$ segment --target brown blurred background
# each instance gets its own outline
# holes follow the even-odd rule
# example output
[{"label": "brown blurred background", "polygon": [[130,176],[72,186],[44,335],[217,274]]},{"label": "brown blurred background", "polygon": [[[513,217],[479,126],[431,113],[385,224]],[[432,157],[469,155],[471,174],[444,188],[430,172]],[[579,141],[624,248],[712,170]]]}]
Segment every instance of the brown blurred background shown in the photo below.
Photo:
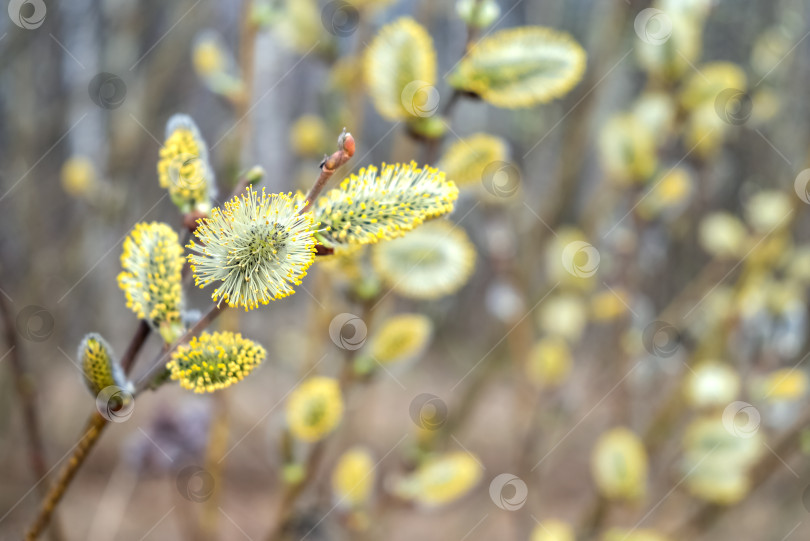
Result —
[{"label": "brown blurred background", "polygon": [[[324,92],[333,58],[361,49],[381,25],[407,13],[413,16],[433,35],[440,75],[448,71],[462,54],[467,33],[451,1],[395,1],[366,15],[358,30],[337,38],[322,26],[313,30],[329,48],[306,54],[291,48],[277,27],[257,31],[252,102],[244,119],[195,75],[191,57],[194,40],[204,29],[216,29],[230,50],[238,52],[244,5],[237,1],[138,2],[79,0],[49,3],[42,25],[23,29],[0,13],[0,288],[14,318],[19,354],[30,371],[24,384],[36,390],[47,466],[56,465],[71,449],[94,402],[82,386],[74,351],[85,332],[101,332],[119,353],[124,350],[136,321],[116,284],[122,241],[136,221],[159,220],[180,228],[181,218],[157,182],[155,169],[166,120],[177,111],[192,115],[208,142],[222,198],[241,170],[259,164],[268,172],[264,182],[271,191],[302,189],[317,176],[318,159],[295,156],[290,143],[291,124],[304,113],[327,117],[331,132],[323,152],[331,152],[341,123],[356,135],[358,153],[341,174],[384,161],[425,160],[425,148],[379,116],[363,95],[359,118],[334,115]],[[372,539],[527,539],[536,521],[552,516],[575,522],[593,498],[587,460],[597,435],[614,424],[616,406],[606,393],[637,379],[656,382],[635,394],[631,424],[648,423],[671,368],[652,360],[627,382],[610,357],[621,355],[617,329],[608,324],[589,331],[576,349],[572,380],[547,400],[541,422],[550,426],[530,447],[531,464],[544,457],[541,469],[519,472],[525,451],[522,432],[533,407],[517,389],[522,376],[512,358],[533,331],[500,319],[488,298],[501,298],[501,288],[520,284],[517,322],[535,322],[534,308],[553,284],[545,269],[549,229],[591,223],[605,188],[597,148],[600,126],[615,112],[628,107],[645,82],[634,55],[634,17],[650,3],[618,0],[502,0],[497,29],[538,23],[570,32],[589,52],[585,79],[566,98],[529,110],[500,110],[479,101],[463,100],[452,114],[452,133],[464,136],[481,130],[504,138],[522,174],[522,200],[505,210],[461,199],[456,212],[479,252],[475,276],[459,294],[429,303],[389,299],[386,310],[427,312],[438,326],[433,344],[419,363],[389,377],[385,372],[350,398],[344,426],[329,450],[330,457],[354,442],[368,445],[381,460],[380,471],[399,467],[416,432],[408,407],[420,392],[440,396],[451,411],[470,410],[448,439],[446,449],[473,451],[484,467],[483,479],[467,498],[434,512],[395,507],[380,518]],[[221,539],[263,539],[279,484],[278,428],[283,424],[283,398],[299,378],[301,365],[321,358],[319,371],[335,375],[343,353],[324,336],[307,335],[312,321],[357,309],[336,292],[314,300],[311,295],[321,271],[315,266],[297,295],[233,319],[245,335],[264,343],[270,355],[263,368],[222,398],[193,396],[172,385],[139,401],[129,422],[112,426],[66,495],[57,515],[68,540],[135,539],[176,539],[201,508],[178,495],[175,461],[194,464],[204,460],[208,422],[218,400],[227,400],[228,452],[213,509]],[[771,84],[780,107],[768,121],[735,129],[724,148],[701,171],[708,195],[705,205],[739,214],[747,196],[762,188],[790,191],[797,173],[806,167],[810,118],[810,39],[805,40],[810,3],[802,1],[716,1],[704,31],[703,61],[726,60],[747,66],[755,40],[773,25],[793,25],[794,45]],[[810,479],[806,456],[775,472],[755,494],[721,519],[703,539],[803,539],[810,535],[810,512],[801,501]],[[9,361],[0,361],[0,539],[18,539],[40,500],[28,462],[21,410]],[[638,283],[649,320],[676,297],[707,261],[690,233],[675,247],[665,227],[652,225],[640,243]],[[650,506],[615,510],[608,522],[632,527],[665,494],[643,527],[676,523],[697,505],[677,488],[677,437],[666,444],[661,460],[653,462]],[[514,513],[494,507],[488,492],[489,480],[506,471],[525,478],[530,490],[526,505]],[[93,199],[69,194],[61,180],[63,163],[76,154],[88,158],[96,170],[98,193]],[[314,525],[332,506],[326,481],[304,497],[305,519]],[[606,273],[618,271],[624,226],[608,237],[596,236]],[[115,99],[98,106],[92,82],[101,73],[117,77]],[[330,515],[308,539],[348,539]],[[797,217],[796,241],[807,240],[807,213]],[[160,347],[153,336],[140,360],[146,364]],[[604,232],[629,209],[617,206],[600,231]],[[203,309],[208,293],[194,291],[188,304]],[[681,221],[696,222],[705,209],[695,205]],[[448,84],[438,82],[442,100],[450,96]],[[322,474],[324,481],[334,459],[326,458]],[[505,269],[499,249],[510,251]]]}]

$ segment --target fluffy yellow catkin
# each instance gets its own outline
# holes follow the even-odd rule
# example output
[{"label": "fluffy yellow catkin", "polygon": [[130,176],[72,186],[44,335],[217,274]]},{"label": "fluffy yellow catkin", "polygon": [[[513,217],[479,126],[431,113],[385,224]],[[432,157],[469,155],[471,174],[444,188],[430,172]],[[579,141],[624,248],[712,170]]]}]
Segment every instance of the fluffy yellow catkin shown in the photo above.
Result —
[{"label": "fluffy yellow catkin", "polygon": [[79,347],[77,356],[87,385],[93,395],[97,395],[104,389],[111,386],[117,386],[128,390],[129,386],[122,369],[115,358],[110,345],[99,334],[91,333],[84,337]]},{"label": "fluffy yellow catkin", "polygon": [[420,168],[414,161],[409,164],[383,164],[381,168],[370,166],[344,180],[338,188],[332,190],[318,200],[314,212],[323,229],[321,236],[329,243],[335,245],[370,244],[399,237],[429,219],[452,212],[459,191],[454,182],[447,180],[445,174],[437,169],[427,166]]},{"label": "fluffy yellow catkin", "polygon": [[174,204],[184,213],[195,211],[207,212],[211,207],[211,201],[216,195],[214,174],[209,162],[206,144],[193,120],[187,115],[178,114],[170,117],[166,127],[166,139],[164,145],[160,150],[160,156],[157,166],[159,185],[167,189]]},{"label": "fluffy yellow catkin", "polygon": [[194,233],[201,243],[192,242],[187,246],[193,253],[188,256],[197,286],[202,288],[211,283],[220,283],[212,296],[215,302],[244,307],[246,311],[295,293],[293,286],[299,285],[307,270],[314,260],[315,242],[312,231],[314,223],[311,213],[297,213],[303,205],[303,198],[289,194],[266,194],[263,188],[260,195],[249,186],[246,192],[226,202],[222,208],[213,208],[210,218],[202,219]]},{"label": "fluffy yellow catkin", "polygon": [[120,288],[125,292],[127,305],[139,318],[147,320],[159,330],[166,341],[171,342],[181,334],[183,330],[181,315],[183,304],[181,276],[184,262],[183,250],[175,230],[163,223],[138,223],[124,242],[121,258],[122,270],[117,279]]},{"label": "fluffy yellow catkin", "polygon": [[243,338],[241,334],[229,332],[216,332],[214,333],[204,333],[194,338],[187,344],[179,346],[172,355],[167,367],[171,379],[178,381],[183,388],[199,393],[212,392],[225,388],[243,379],[265,359],[266,351],[262,346],[250,340]]}]

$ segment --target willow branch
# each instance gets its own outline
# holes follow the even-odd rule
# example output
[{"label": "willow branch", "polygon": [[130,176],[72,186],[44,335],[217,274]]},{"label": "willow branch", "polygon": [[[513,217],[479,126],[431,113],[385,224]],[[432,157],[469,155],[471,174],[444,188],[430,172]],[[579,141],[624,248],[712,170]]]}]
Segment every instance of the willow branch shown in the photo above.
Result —
[{"label": "willow branch", "polygon": [[133,336],[121,360],[121,366],[125,373],[125,374],[129,374],[134,365],[138,353],[144,344],[152,329],[146,320],[140,320]]},{"label": "willow branch", "polygon": [[[35,388],[31,383],[26,363],[20,349],[15,329],[13,315],[4,295],[0,294],[0,314],[2,318],[4,339],[9,349],[7,354],[9,358],[14,375],[16,391],[20,402],[23,418],[23,425],[26,435],[30,467],[36,479],[40,481],[39,485],[42,497],[46,496],[47,482],[43,484],[41,481],[47,481],[48,475],[47,469]],[[52,527],[52,537],[55,541],[63,538],[60,528],[55,522]]]},{"label": "willow branch", "polygon": [[[94,446],[106,425],[106,419],[97,412],[93,412],[88,420],[86,430],[76,447],[75,451],[61,471],[57,480],[46,492],[37,518],[26,535],[26,539],[35,539],[52,519],[53,511],[60,501],[76,473]],[[121,365],[126,375],[130,372],[138,355],[151,331],[151,326],[144,320],[140,320],[134,334],[121,360]]]},{"label": "willow branch", "polygon": [[[89,419],[85,432],[67,463],[63,468],[54,484],[50,487],[42,504],[38,515],[26,534],[26,539],[32,540],[37,538],[50,520],[53,512],[81,466],[96,443],[107,424],[107,420],[99,412],[94,412]],[[194,326],[169,348],[163,352],[141,380],[141,385],[136,390],[136,395],[145,389],[150,387],[152,381],[165,367],[165,363],[171,353],[180,345],[209,325],[224,309],[215,305]],[[124,360],[131,369],[135,357],[145,341],[146,333],[136,332],[127,351],[127,355]]]},{"label": "willow branch", "polygon": [[[36,539],[52,519],[53,512],[60,501],[81,466],[98,440],[108,421],[96,410],[89,418],[84,434],[76,446],[72,455],[60,472],[58,478],[48,489],[45,495],[38,515],[26,534],[26,539]],[[141,319],[120,363],[125,373],[130,373],[135,361],[151,330],[149,324]]]},{"label": "willow branch", "polygon": [[83,435],[76,446],[73,454],[61,471],[57,479],[49,489],[40,509],[39,514],[26,532],[25,537],[27,541],[35,540],[47,526],[56,507],[81,466],[99,438],[103,430],[108,424],[107,420],[99,413],[95,412],[90,418]]},{"label": "willow branch", "polygon": [[354,155],[355,149],[355,141],[351,134],[346,132],[345,127],[338,139],[338,150],[329,156],[325,156],[320,165],[320,173],[314,184],[306,196],[306,204],[300,209],[299,213],[303,213],[309,211],[313,203],[322,191],[328,181],[339,167],[346,163]]},{"label": "willow branch", "polygon": [[202,316],[189,330],[170,346],[161,351],[156,357],[145,374],[138,380],[134,395],[136,397],[144,391],[156,387],[152,384],[156,378],[166,370],[165,366],[171,355],[180,345],[187,342],[193,337],[209,326],[221,313],[225,311],[228,305],[220,305],[214,304],[205,315]]},{"label": "willow branch", "polygon": [[[304,478],[297,483],[286,486],[281,498],[273,525],[267,536],[267,541],[280,541],[289,532],[294,516],[295,504],[301,494],[314,480],[322,462],[327,441],[325,437],[314,444],[306,461]],[[339,379],[341,391],[345,396],[349,387],[354,381],[353,372],[349,371],[352,366],[356,351],[350,351],[345,359],[344,368]],[[364,313],[365,320],[368,314]]]},{"label": "willow branch", "polygon": [[[443,139],[443,135],[435,137],[428,137],[420,136],[408,130],[409,135],[414,138],[423,142],[425,153],[425,163],[432,164],[437,161],[439,150]],[[465,97],[479,98],[476,94],[454,88],[450,96],[441,112],[441,116],[449,119],[451,112],[459,102],[461,97]],[[479,31],[473,25],[467,24],[467,34],[462,55],[459,62],[465,57],[473,45]],[[473,9],[477,9],[480,4],[480,0],[476,0],[476,5]]]},{"label": "willow branch", "polygon": [[[255,46],[257,33],[259,29],[252,17],[253,1],[249,0],[243,3],[241,18],[242,20],[241,27],[239,49],[239,61],[242,80],[242,91],[235,105],[235,114],[240,125],[237,144],[237,148],[244,149],[248,148],[251,131],[250,106],[252,99],[252,94],[255,72]],[[236,156],[237,161],[241,157]]]},{"label": "willow branch", "polygon": [[9,349],[7,354],[11,362],[12,369],[14,373],[16,389],[21,403],[24,420],[24,427],[28,438],[29,454],[31,468],[37,478],[41,479],[45,477],[47,472],[44,455],[35,394],[35,388],[27,382],[28,372],[20,351],[11,311],[4,296],[0,293],[0,315],[2,315],[4,339]]},{"label": "willow branch", "polygon": [[[89,429],[78,443],[75,451],[61,472],[57,481],[48,491],[36,521],[29,530],[29,538],[35,539],[50,520],[53,512],[76,473],[99,438],[106,422],[103,416],[95,412],[88,421]],[[164,368],[167,359],[177,347],[209,325],[224,309],[214,305],[206,315],[202,318],[172,346],[164,349],[139,383],[143,385],[136,389],[136,394],[151,386],[152,381]],[[137,357],[151,331],[148,321],[140,320],[121,361],[121,366],[126,374],[130,373]],[[240,177],[233,190],[231,197],[242,191],[249,185],[260,181],[264,175],[264,169],[255,167]],[[196,213],[189,213],[183,216],[184,226],[188,235],[195,230],[199,219],[205,217]],[[245,42],[245,54],[250,57],[247,63],[252,64],[253,50]],[[251,29],[250,43],[255,42],[255,24]],[[187,266],[183,266],[183,279],[188,276]],[[242,100],[246,103],[250,100],[246,95]],[[30,422],[26,422],[29,427],[38,426]]]}]

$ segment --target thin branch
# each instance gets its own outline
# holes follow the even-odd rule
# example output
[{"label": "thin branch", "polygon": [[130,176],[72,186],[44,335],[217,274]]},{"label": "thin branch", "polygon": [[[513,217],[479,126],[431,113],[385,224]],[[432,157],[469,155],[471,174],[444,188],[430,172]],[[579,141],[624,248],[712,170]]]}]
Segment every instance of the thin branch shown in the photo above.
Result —
[{"label": "thin branch", "polygon": [[306,196],[306,203],[298,213],[303,213],[309,211],[313,203],[322,191],[328,181],[339,167],[347,162],[354,155],[355,149],[355,141],[351,134],[346,132],[345,127],[338,139],[338,150],[334,152],[331,156],[325,156],[320,165],[320,173],[315,183]]},{"label": "thin branch", "polygon": [[[108,421],[99,413],[95,412],[88,421],[88,427],[54,485],[49,488],[38,515],[26,534],[26,539],[36,539],[50,521],[53,511],[60,501],[75,475],[98,440]],[[171,346],[164,349],[139,381],[134,394],[135,397],[145,390],[155,387],[154,381],[165,369],[166,362],[173,351],[180,345],[206,328],[227,306],[213,305],[210,309],[199,321]],[[321,165],[321,174],[307,197],[308,201],[300,212],[309,210],[311,203],[319,194],[336,169],[348,161],[354,153],[355,147],[354,138],[344,130],[338,140],[338,151],[327,157]],[[141,320],[122,360],[122,365],[127,373],[131,371],[136,357],[146,340],[150,331],[148,323]],[[235,185],[234,194],[263,177],[263,171],[252,169]],[[199,215],[185,215],[184,224],[188,231],[194,230]]]},{"label": "thin branch", "polygon": [[134,395],[136,397],[144,391],[155,387],[152,383],[162,372],[166,370],[165,365],[172,353],[182,344],[188,341],[210,325],[228,306],[214,304],[205,315],[204,315],[182,336],[169,347],[164,349],[155,359],[148,370],[138,381]]},{"label": "thin branch", "polygon": [[[58,504],[76,473],[99,438],[106,423],[105,418],[96,412],[88,419],[88,430],[82,438],[68,463],[60,473],[59,479],[47,492],[38,517],[29,531],[30,539],[35,539],[51,519],[52,511]],[[198,322],[170,347],[164,349],[141,379],[134,395],[136,396],[146,389],[151,387],[154,379],[165,368],[165,364],[172,352],[181,344],[187,341],[210,324],[225,308],[214,305]],[[122,368],[126,374],[130,373],[137,357],[151,331],[149,323],[141,319],[121,361]],[[264,175],[264,171],[260,168],[255,167],[242,176],[234,188],[233,194],[237,194],[249,184],[257,183]],[[192,223],[196,224],[196,218],[187,214],[183,219],[188,231],[193,231]]]},{"label": "thin branch", "polygon": [[[242,91],[235,105],[235,115],[240,125],[236,144],[237,152],[241,152],[243,156],[247,154],[249,148],[252,129],[250,110],[255,74],[255,66],[256,38],[259,27],[252,17],[253,1],[248,0],[243,3],[239,50],[239,60],[242,83]],[[241,156],[234,156],[236,162],[240,162]]]},{"label": "thin branch", "polygon": [[[89,418],[85,432],[67,463],[60,472],[59,477],[48,489],[46,493],[38,515],[26,535],[26,539],[36,539],[52,519],[53,512],[81,466],[98,440],[108,421],[98,412],[94,412]],[[120,363],[126,374],[131,371],[138,353],[142,348],[151,330],[149,324],[141,319]]]},{"label": "thin branch", "polygon": [[[31,540],[36,539],[49,522],[52,514],[79,469],[97,442],[103,430],[107,426],[107,421],[99,412],[94,412],[89,419],[86,431],[77,445],[73,454],[61,471],[57,480],[50,488],[42,504],[38,515],[26,534],[26,539]],[[225,308],[214,305],[195,325],[170,347],[165,349],[140,381],[140,386],[136,389],[135,396],[144,390],[151,387],[151,383],[161,370],[165,370],[165,362],[169,356],[178,346],[198,333],[215,319]],[[140,333],[136,333],[127,351],[133,350],[132,360],[146,340],[137,340]],[[127,359],[130,369],[133,361]]]},{"label": "thin branch", "polygon": [[[44,498],[47,493],[46,491],[48,474],[37,405],[36,387],[29,382],[29,372],[19,344],[11,309],[4,295],[0,294],[0,315],[2,319],[4,339],[9,349],[8,354],[14,376],[16,389],[21,406],[23,418],[23,423],[28,446],[28,456],[32,472],[37,480],[46,482],[38,485]],[[51,527],[52,539],[56,541],[63,538],[59,525],[55,520]]]},{"label": "thin branch", "polygon": [[582,539],[589,540],[594,539],[599,532],[608,515],[610,507],[610,502],[599,494],[586,511],[579,527],[579,531]]},{"label": "thin branch", "polygon": [[121,366],[126,375],[130,373],[138,353],[144,344],[152,329],[146,320],[140,320],[133,336],[121,360]]},{"label": "thin branch", "polygon": [[[443,135],[436,137],[427,137],[421,136],[408,129],[408,134],[413,138],[423,143],[425,152],[424,156],[426,164],[434,164],[437,160],[440,147],[443,140]],[[459,102],[461,97],[465,97],[480,98],[475,94],[470,92],[457,89],[454,88],[442,111],[441,116],[449,120],[450,114]],[[467,24],[467,36],[465,41],[462,59],[466,56],[476,38],[478,31],[473,25]],[[479,9],[481,1],[477,0],[473,9]]]},{"label": "thin branch", "polygon": [[108,422],[100,413],[96,412],[91,416],[84,433],[77,445],[73,454],[61,471],[56,481],[49,489],[37,517],[25,534],[25,540],[31,541],[37,538],[48,524],[54,511],[74,477],[99,438]]}]

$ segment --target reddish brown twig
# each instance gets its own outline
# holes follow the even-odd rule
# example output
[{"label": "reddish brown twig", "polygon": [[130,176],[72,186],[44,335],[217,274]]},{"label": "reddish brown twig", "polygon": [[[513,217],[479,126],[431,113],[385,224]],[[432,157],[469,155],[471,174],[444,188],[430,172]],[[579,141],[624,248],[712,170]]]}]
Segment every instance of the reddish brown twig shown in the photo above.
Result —
[{"label": "reddish brown twig", "polygon": [[322,191],[328,181],[339,167],[347,162],[354,155],[355,149],[355,141],[351,134],[344,129],[338,139],[338,150],[334,152],[331,156],[325,156],[320,165],[320,173],[315,183],[310,190],[306,197],[307,202],[298,213],[303,213],[309,211],[313,203]]},{"label": "reddish brown twig", "polygon": [[121,365],[126,375],[129,374],[133,366],[138,353],[142,347],[151,332],[151,328],[148,322],[144,320],[140,320],[138,324],[135,332],[121,360]]}]

